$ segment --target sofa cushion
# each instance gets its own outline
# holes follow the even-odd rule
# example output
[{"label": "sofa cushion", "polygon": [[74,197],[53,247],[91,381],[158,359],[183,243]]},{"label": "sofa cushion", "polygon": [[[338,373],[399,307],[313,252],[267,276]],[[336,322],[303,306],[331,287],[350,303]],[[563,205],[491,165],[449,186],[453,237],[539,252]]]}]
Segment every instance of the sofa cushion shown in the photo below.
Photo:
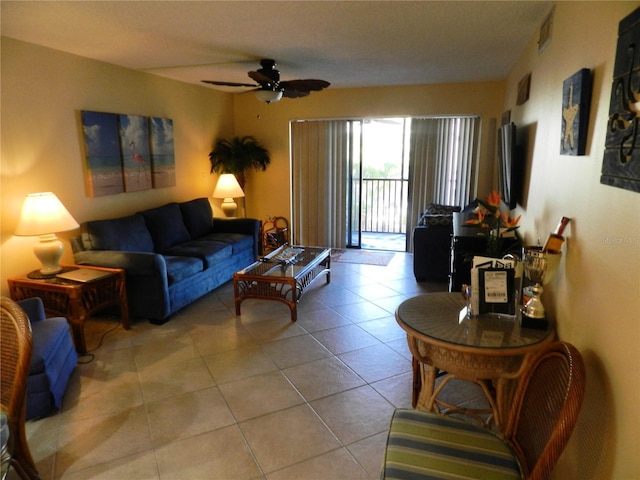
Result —
[{"label": "sofa cushion", "polygon": [[381,478],[390,479],[464,478],[517,480],[523,478],[516,455],[510,447],[495,434],[488,429],[479,425],[467,423],[460,419],[417,410],[400,409],[395,411],[390,425]]},{"label": "sofa cushion", "polygon": [[161,252],[174,245],[190,240],[190,236],[184,224],[181,212],[178,204],[174,202],[163,206],[147,210],[140,212],[144,219],[153,240],[156,252]]},{"label": "sofa cushion", "polygon": [[192,239],[198,238],[211,232],[213,227],[213,214],[211,206],[207,198],[200,198],[185,202],[179,204],[184,223]]},{"label": "sofa cushion", "polygon": [[154,252],[154,244],[143,217],[139,214],[135,214],[130,216],[113,219],[92,221],[83,224],[82,240],[84,247],[88,250],[108,250],[121,251]]},{"label": "sofa cushion", "polygon": [[179,282],[203,271],[203,263],[201,259],[187,256],[179,256],[163,255],[166,264],[168,281],[169,285]]},{"label": "sofa cushion", "polygon": [[204,264],[205,269],[214,266],[220,261],[231,256],[233,252],[233,247],[228,242],[209,240],[199,239],[190,241],[174,246],[163,251],[163,255],[194,257],[200,259]]},{"label": "sofa cushion", "polygon": [[54,317],[41,321],[32,323],[32,356],[31,361],[30,374],[34,374],[55,371],[60,367],[51,363],[54,361],[56,352],[62,348],[64,344],[72,345],[68,323],[66,319],[61,317]]},{"label": "sofa cushion", "polygon": [[198,240],[204,240],[222,243],[231,246],[233,255],[245,250],[249,250],[253,248],[254,240],[252,236],[243,234],[228,232],[220,232],[207,235]]}]

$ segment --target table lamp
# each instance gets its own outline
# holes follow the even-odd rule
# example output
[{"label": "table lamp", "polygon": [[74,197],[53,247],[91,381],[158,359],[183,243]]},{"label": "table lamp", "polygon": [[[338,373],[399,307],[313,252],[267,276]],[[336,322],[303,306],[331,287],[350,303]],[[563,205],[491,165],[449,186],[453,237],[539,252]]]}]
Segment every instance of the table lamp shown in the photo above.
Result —
[{"label": "table lamp", "polygon": [[76,229],[79,225],[53,192],[42,192],[27,195],[24,201],[20,217],[14,233],[18,236],[39,236],[39,242],[34,245],[34,253],[43,266],[38,273],[43,276],[52,276],[62,271],[59,262],[64,249],[62,242],[57,238],[56,233]]},{"label": "table lamp", "polygon": [[237,209],[237,205],[233,199],[239,197],[245,197],[244,193],[237,180],[234,174],[222,174],[219,178],[213,193],[213,198],[222,198],[223,200],[221,207],[227,217],[233,217],[236,213]]}]

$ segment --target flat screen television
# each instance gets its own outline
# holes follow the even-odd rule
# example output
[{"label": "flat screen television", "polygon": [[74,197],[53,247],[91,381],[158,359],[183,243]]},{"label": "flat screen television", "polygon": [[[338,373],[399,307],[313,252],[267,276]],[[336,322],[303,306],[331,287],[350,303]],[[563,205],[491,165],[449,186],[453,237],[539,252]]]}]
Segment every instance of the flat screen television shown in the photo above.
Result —
[{"label": "flat screen television", "polygon": [[514,123],[509,123],[498,128],[498,186],[503,203],[510,209],[515,208],[518,202],[521,202],[522,165],[524,160],[523,155],[523,149],[517,145],[516,136],[516,127]]}]

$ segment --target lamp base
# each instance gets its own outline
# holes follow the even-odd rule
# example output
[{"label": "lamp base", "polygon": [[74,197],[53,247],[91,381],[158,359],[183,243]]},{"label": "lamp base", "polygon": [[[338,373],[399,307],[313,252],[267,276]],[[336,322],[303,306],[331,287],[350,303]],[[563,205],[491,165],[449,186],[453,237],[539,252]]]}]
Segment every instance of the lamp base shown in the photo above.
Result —
[{"label": "lamp base", "polygon": [[233,198],[224,198],[224,199],[221,205],[221,209],[222,209],[226,217],[234,217],[236,213],[237,209],[237,205],[234,201]]},{"label": "lamp base", "polygon": [[64,247],[62,243],[55,234],[47,234],[39,236],[39,242],[34,245],[34,254],[40,261],[42,265],[40,272],[43,275],[54,275],[61,272],[62,269],[59,265],[60,258],[62,257]]}]

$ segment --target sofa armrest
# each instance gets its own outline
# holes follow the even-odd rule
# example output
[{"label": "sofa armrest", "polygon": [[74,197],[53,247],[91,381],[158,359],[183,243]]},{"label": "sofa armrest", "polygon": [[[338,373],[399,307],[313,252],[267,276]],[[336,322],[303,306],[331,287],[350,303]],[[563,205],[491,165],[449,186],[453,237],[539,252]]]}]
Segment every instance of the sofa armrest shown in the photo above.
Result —
[{"label": "sofa armrest", "polygon": [[130,316],[160,321],[168,317],[171,312],[166,262],[163,256],[156,253],[97,250],[87,250],[73,254],[75,261],[78,265],[96,266],[125,269],[126,273],[126,279],[127,299]]},{"label": "sofa armrest", "polygon": [[261,223],[259,220],[251,218],[219,218],[215,217],[213,225],[212,233],[237,233],[247,235],[251,235],[253,238],[253,254],[254,258],[257,258],[259,253],[259,244]]},{"label": "sofa armrest", "polygon": [[22,308],[32,324],[41,321],[45,320],[46,316],[45,312],[44,305],[41,298],[37,297],[32,297],[17,302],[21,309]]},{"label": "sofa armrest", "polygon": [[124,269],[128,276],[157,275],[161,278],[166,278],[166,263],[163,257],[159,254],[143,252],[133,252],[98,250],[85,250],[74,254],[74,260],[76,264],[81,265]]}]

